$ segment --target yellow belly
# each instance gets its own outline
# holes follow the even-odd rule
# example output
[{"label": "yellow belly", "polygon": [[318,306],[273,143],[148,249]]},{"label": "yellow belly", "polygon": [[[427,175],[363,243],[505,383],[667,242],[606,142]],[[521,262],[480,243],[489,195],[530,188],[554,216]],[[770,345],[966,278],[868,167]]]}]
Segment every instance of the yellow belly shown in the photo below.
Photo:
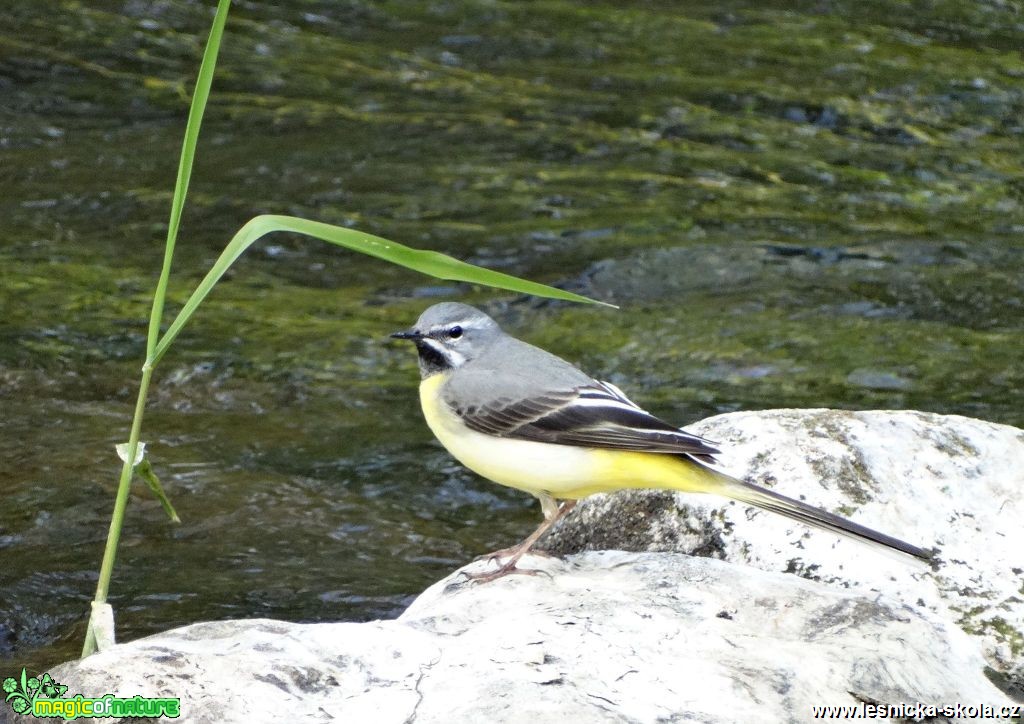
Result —
[{"label": "yellow belly", "polygon": [[497,437],[470,430],[442,401],[440,391],[445,376],[438,374],[423,380],[420,386],[421,405],[428,426],[448,451],[465,466],[482,476],[498,483],[534,494],[545,493],[557,499],[579,499],[593,494],[627,488],[666,488],[694,492],[709,492],[716,487],[714,476],[696,465],[671,455],[590,448]]}]

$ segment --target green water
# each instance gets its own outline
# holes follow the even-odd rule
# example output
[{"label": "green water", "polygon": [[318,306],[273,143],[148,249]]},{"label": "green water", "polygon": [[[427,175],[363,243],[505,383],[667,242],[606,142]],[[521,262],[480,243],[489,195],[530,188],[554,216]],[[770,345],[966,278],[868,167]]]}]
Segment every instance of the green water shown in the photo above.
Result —
[{"label": "green water", "polygon": [[[680,424],[722,411],[777,407],[919,408],[1024,426],[1024,150],[1024,20],[1009,3],[801,3],[337,2],[243,3],[233,10],[204,130],[172,283],[173,306],[179,305],[236,228],[258,212],[289,213],[341,224],[613,300],[621,312],[529,301],[440,283],[301,239],[276,236],[250,253],[208,301],[159,366],[142,437],[184,524],[172,527],[142,486],[132,498],[111,593],[122,641],[202,619],[267,616],[299,621],[362,620],[395,615],[424,587],[479,553],[517,541],[540,516],[528,497],[475,479],[434,444],[414,407],[417,375],[411,351],[385,338],[442,297],[483,304],[512,329],[616,383],[652,410]],[[120,466],[112,447],[127,436],[187,103],[212,2],[8,2],[0,10],[0,651],[6,669],[46,666],[78,654]]]}]

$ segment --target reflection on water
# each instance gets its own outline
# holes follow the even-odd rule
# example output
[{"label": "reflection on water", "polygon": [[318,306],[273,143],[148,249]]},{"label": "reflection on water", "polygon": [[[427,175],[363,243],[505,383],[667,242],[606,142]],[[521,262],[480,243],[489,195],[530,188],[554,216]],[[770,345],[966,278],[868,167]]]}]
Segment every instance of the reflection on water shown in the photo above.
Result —
[{"label": "reflection on water", "polygon": [[[474,555],[515,542],[539,516],[528,497],[482,482],[456,465],[431,439],[416,410],[416,367],[411,351],[385,340],[440,297],[483,303],[514,330],[616,383],[652,410],[680,423],[727,410],[791,406],[912,407],[1024,425],[1021,372],[1024,66],[1013,8],[966,3],[919,7],[898,17],[876,3],[653,3],[596,7],[567,2],[512,4],[302,2],[235,7],[201,145],[172,284],[173,303],[181,301],[235,229],[255,213],[280,211],[347,225],[547,281],[558,281],[624,305],[620,312],[495,298],[286,236],[266,241],[242,260],[160,364],[144,427],[153,462],[184,522],[172,527],[142,485],[133,493],[111,594],[122,640],[203,619],[266,616],[295,620],[361,620],[395,615],[424,587]],[[59,5],[8,1],[0,44],[0,471],[0,656],[37,669],[78,654],[120,467],[112,449],[127,433],[186,106],[211,3],[114,0]]]}]

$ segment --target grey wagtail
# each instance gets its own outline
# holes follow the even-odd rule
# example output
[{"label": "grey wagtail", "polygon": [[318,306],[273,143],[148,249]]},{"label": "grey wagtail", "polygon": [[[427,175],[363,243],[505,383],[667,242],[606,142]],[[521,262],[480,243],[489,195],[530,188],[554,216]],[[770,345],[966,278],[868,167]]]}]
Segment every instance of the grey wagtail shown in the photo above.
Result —
[{"label": "grey wagtail", "polygon": [[833,532],[885,546],[927,561],[929,554],[915,546],[775,492],[729,476],[710,467],[719,451],[710,441],[678,429],[638,407],[614,385],[594,379],[562,359],[505,333],[487,314],[465,304],[445,302],[427,308],[412,329],[390,335],[416,344],[421,375],[420,398],[426,423],[445,448],[466,467],[495,482],[528,492],[540,500],[545,521],[520,544],[491,555],[507,559],[496,571],[468,576],[479,581],[489,581],[511,573],[524,572],[515,565],[534,543],[585,496],[631,488],[655,488],[722,495]]}]

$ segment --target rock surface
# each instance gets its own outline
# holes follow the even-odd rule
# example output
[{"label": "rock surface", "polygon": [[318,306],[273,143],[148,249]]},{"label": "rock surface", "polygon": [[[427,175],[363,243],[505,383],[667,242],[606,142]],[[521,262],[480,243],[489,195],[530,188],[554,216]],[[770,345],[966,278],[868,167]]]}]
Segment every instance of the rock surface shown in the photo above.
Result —
[{"label": "rock surface", "polygon": [[934,571],[925,572],[909,558],[883,551],[716,497],[641,490],[587,498],[540,546],[558,552],[604,549],[679,551],[743,563],[767,571],[783,571],[866,594],[873,591],[916,608],[922,605],[976,637],[990,666],[1005,676],[1001,684],[1017,697],[1024,697],[1024,430],[963,417],[904,411],[777,410],[728,414],[706,419],[687,429],[721,443],[723,470],[841,515],[935,552]]},{"label": "rock surface", "polygon": [[508,722],[809,721],[815,706],[919,702],[939,705],[967,702],[1005,706],[1011,702],[982,675],[984,662],[969,636],[924,608],[721,561],[669,554],[607,552],[577,555],[566,561],[532,557],[526,562],[549,575],[513,576],[485,585],[469,584],[457,573],[430,588],[397,620],[365,623],[296,624],[262,620],[203,623],[125,644],[50,672],[70,693],[181,697],[182,722],[278,721],[431,722],[493,721]]}]

